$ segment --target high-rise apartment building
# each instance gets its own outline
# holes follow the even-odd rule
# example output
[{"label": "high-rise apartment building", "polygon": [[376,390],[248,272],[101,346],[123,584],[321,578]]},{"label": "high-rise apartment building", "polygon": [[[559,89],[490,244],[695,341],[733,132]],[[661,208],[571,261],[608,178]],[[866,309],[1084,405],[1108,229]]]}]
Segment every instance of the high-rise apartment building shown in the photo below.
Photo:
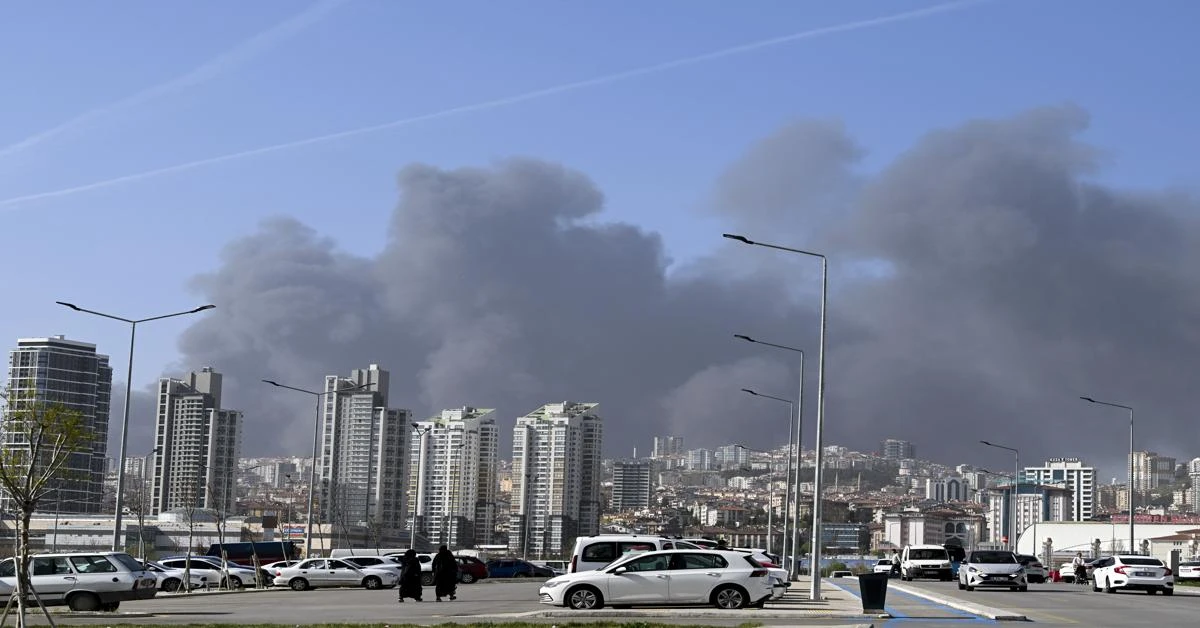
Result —
[{"label": "high-rise apartment building", "polygon": [[496,524],[498,484],[498,433],[494,410],[464,407],[444,410],[437,416],[414,424],[409,456],[409,488],[407,500],[411,523],[417,532],[433,543],[461,547],[492,543]]},{"label": "high-rise apartment building", "polygon": [[618,512],[623,511],[645,509],[649,507],[652,490],[652,465],[650,460],[644,459],[627,459],[613,461],[613,480],[611,504],[611,509]]},{"label": "high-rise apartment building", "polygon": [[738,469],[748,466],[750,459],[750,450],[735,444],[719,446],[714,453],[715,462],[723,469]]},{"label": "high-rise apartment building", "polygon": [[205,366],[200,372],[193,372],[183,379],[163,378],[159,379],[154,442],[150,467],[149,514],[155,514],[171,510],[197,508],[230,514],[236,502],[237,463],[240,455],[242,412],[222,409],[222,375]]},{"label": "high-rise apartment building", "polygon": [[668,458],[678,456],[683,453],[683,438],[680,436],[662,436],[653,438],[653,447],[651,457],[656,459],[661,458]]},{"label": "high-rise apartment building", "polygon": [[893,439],[886,439],[881,442],[880,449],[880,453],[883,458],[891,460],[896,460],[911,459],[915,458],[915,449],[911,442],[903,440]]},{"label": "high-rise apartment building", "polygon": [[[1145,451],[1136,451],[1131,454],[1132,461],[1134,488],[1139,494],[1144,493],[1160,487],[1174,483],[1174,477],[1176,462],[1175,457],[1161,456],[1155,452]],[[1127,457],[1126,465],[1130,465],[1130,458]]]},{"label": "high-rise apartment building", "polygon": [[1043,485],[1065,485],[1072,493],[1072,502],[1071,515],[1073,521],[1086,521],[1092,518],[1096,505],[1095,467],[1086,466],[1079,458],[1060,458],[1048,459],[1042,467],[1024,467],[1022,481],[1034,482]]},{"label": "high-rise apartment building", "polygon": [[1200,458],[1195,458],[1188,463],[1187,469],[1190,482],[1189,493],[1187,501],[1192,506],[1192,510],[1200,512]]},{"label": "high-rise apartment building", "polygon": [[[74,341],[58,336],[18,339],[16,348],[10,351],[8,385],[14,407],[23,398],[32,397],[40,402],[59,404],[80,413],[86,426],[90,431],[90,437],[77,452],[70,456],[59,478],[42,501],[43,507],[57,508],[60,512],[101,513],[105,477],[112,380],[112,372],[107,355],[97,354],[95,344]],[[0,446],[5,450],[26,448],[27,444],[18,432],[0,433]],[[0,496],[0,508],[9,512],[12,507],[8,496]]]},{"label": "high-rise apartment building", "polygon": [[702,448],[687,451],[685,456],[686,460],[684,466],[689,470],[712,470],[716,466],[715,459],[712,450]]},{"label": "high-rise apartment building", "polygon": [[389,372],[372,363],[367,369],[354,369],[348,379],[333,374],[325,377],[322,417],[321,448],[318,464],[321,521],[337,525],[365,525],[382,531],[397,531],[405,525],[406,453],[410,440],[411,411],[388,407]]},{"label": "high-rise apartment building", "polygon": [[599,530],[600,511],[601,451],[603,427],[596,403],[559,402],[547,404],[517,419],[513,434],[512,495],[510,508],[509,549],[514,554],[531,558],[559,558],[570,551],[577,536],[596,534]]}]

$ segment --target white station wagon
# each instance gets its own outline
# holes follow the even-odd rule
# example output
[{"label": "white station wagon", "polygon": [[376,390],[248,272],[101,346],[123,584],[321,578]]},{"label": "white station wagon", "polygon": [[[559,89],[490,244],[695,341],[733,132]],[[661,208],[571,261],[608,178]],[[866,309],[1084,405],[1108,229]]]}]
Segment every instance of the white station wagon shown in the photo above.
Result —
[{"label": "white station wagon", "polygon": [[[43,605],[67,605],[72,611],[116,611],[122,601],[154,598],[158,590],[158,581],[154,574],[146,571],[139,561],[126,553],[116,552],[43,554],[30,557],[31,583]],[[14,559],[10,558],[0,562],[0,596],[11,596],[16,586]]]}]

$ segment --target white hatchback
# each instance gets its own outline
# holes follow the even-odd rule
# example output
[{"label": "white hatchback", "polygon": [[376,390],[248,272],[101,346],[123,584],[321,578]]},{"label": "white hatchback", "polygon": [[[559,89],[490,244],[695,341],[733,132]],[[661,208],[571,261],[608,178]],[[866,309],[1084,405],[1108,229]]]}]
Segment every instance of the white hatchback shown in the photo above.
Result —
[{"label": "white hatchback", "polygon": [[559,605],[574,609],[600,609],[607,603],[617,608],[637,605],[710,604],[722,609],[736,609],[764,604],[773,594],[770,572],[748,555],[740,552],[707,550],[667,550],[653,551],[626,556],[601,569],[575,572],[550,579],[539,590],[539,602],[546,604]]},{"label": "white hatchback", "polygon": [[1092,590],[1113,593],[1120,589],[1127,590],[1142,590],[1152,595],[1160,590],[1164,595],[1172,595],[1174,590],[1174,578],[1170,568],[1166,567],[1160,559],[1148,556],[1134,555],[1115,555],[1098,562],[1092,572]]}]

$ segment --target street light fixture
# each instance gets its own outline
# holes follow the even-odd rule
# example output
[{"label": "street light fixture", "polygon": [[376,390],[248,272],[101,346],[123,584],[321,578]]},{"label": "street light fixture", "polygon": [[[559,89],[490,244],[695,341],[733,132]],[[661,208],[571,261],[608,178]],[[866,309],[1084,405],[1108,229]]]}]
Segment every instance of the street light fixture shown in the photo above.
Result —
[{"label": "street light fixture", "polygon": [[[789,533],[789,520],[793,521],[790,530],[798,530],[798,512],[795,520],[790,519],[790,511],[793,499],[792,486],[793,454],[791,438],[789,436],[789,447],[785,480],[786,487],[783,517],[783,541],[782,554],[786,560],[790,559],[789,572],[794,574],[798,571],[796,564],[796,542]],[[741,388],[742,392],[755,396],[773,400],[787,404],[789,409],[789,435],[795,422],[795,404],[789,399],[759,393],[751,389]],[[796,467],[797,479],[796,502],[799,497],[798,481],[799,471],[798,463]],[[792,551],[789,553],[789,539],[793,539],[790,545]]]},{"label": "street light fixture", "polygon": [[421,440],[418,455],[417,490],[416,505],[412,517],[412,522],[410,528],[410,548],[415,548],[415,537],[417,518],[424,516],[424,504],[426,479],[425,475],[426,471],[427,457],[425,439],[432,430],[433,425],[424,426],[412,421],[411,426],[415,435]]},{"label": "street light fixture", "polygon": [[132,371],[137,324],[169,318],[193,314],[215,308],[215,305],[207,304],[185,311],[139,319],[131,319],[84,308],[69,302],[57,301],[54,302],[77,312],[86,313],[130,324],[130,343],[126,382],[125,402],[122,419],[115,504],[115,512],[112,545],[112,552],[123,551],[121,532],[123,513],[125,470],[128,429],[131,403]]},{"label": "street light fixture", "polygon": [[314,511],[316,475],[316,468],[318,464],[321,422],[322,414],[321,402],[323,398],[330,394],[354,392],[370,386],[371,383],[360,384],[356,386],[323,391],[314,391],[282,384],[272,380],[262,379],[261,382],[277,387],[314,396],[316,412],[314,427],[312,462],[310,469],[307,502],[307,520],[305,542],[305,555],[311,558],[313,549],[312,541],[314,520]]},{"label": "street light fixture", "polygon": [[[795,347],[758,340],[743,334],[734,334],[734,338],[751,343],[794,352],[799,354],[799,383],[794,425],[794,434],[789,435],[790,447],[794,446],[795,468],[794,491],[797,511],[796,516],[792,521],[791,554],[787,554],[787,521],[785,517],[785,554],[791,557],[791,577],[798,577],[799,573],[798,555],[800,544],[800,528],[798,503],[800,499],[800,470],[802,466],[802,440],[804,401],[805,367],[805,351]],[[793,451],[789,448],[789,490],[787,498],[788,508],[792,508],[791,457]]]},{"label": "street light fixture", "polygon": [[[1017,449],[1003,445],[997,444],[984,440],[978,442],[987,446],[1012,452],[1014,455],[1014,471],[1010,493],[1011,511],[1010,534],[1010,550],[1016,553],[1017,549],[1017,509],[1016,505],[1019,485],[1019,453]],[[1036,554],[1036,537],[1034,540]]]},{"label": "street light fixture", "polygon": [[812,560],[810,596],[811,601],[820,601],[822,544],[821,544],[823,500],[823,453],[825,368],[828,278],[828,264],[826,255],[803,250],[754,241],[741,235],[725,233],[722,237],[750,245],[773,249],[821,259],[822,281],[820,305],[820,327],[818,364],[817,423],[815,437],[813,522],[812,529]]},{"label": "street light fixture", "polygon": [[1130,545],[1128,549],[1130,553],[1137,551],[1135,545],[1135,527],[1134,522],[1135,508],[1134,473],[1134,448],[1135,444],[1134,437],[1134,409],[1130,406],[1116,403],[1097,400],[1091,397],[1081,396],[1080,399],[1090,403],[1124,409],[1129,412],[1129,442],[1130,446],[1129,455],[1129,464],[1127,484],[1129,513],[1129,537]]}]

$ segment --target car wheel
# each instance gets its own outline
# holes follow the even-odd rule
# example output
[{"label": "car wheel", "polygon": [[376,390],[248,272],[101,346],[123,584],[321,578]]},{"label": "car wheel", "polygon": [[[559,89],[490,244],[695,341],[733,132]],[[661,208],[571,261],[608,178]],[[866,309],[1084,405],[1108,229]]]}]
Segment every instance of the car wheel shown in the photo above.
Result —
[{"label": "car wheel", "polygon": [[732,610],[744,608],[748,602],[746,592],[739,587],[733,586],[722,586],[713,592],[711,599],[713,604],[718,608],[726,610]]},{"label": "car wheel", "polygon": [[1099,592],[1102,590],[1101,589],[1096,581],[1093,581],[1091,587],[1092,591],[1095,592]]},{"label": "car wheel", "polygon": [[966,585],[965,588],[968,592],[974,591],[975,589],[975,587],[970,585]]},{"label": "car wheel", "polygon": [[238,589],[242,588],[242,581],[236,576],[230,576],[228,580],[222,579],[220,584],[221,588],[232,589]]},{"label": "car wheel", "polygon": [[434,586],[434,577],[432,573],[423,573],[421,577],[421,582],[423,586]]},{"label": "car wheel", "polygon": [[960,590],[964,590],[965,589],[965,585],[963,584],[961,580],[957,583],[959,591]]},{"label": "car wheel", "polygon": [[181,586],[181,580],[174,578],[170,578],[163,581],[161,589],[166,592],[176,592]]},{"label": "car wheel", "polygon": [[74,595],[68,598],[68,606],[72,611],[89,612],[99,610],[101,602],[99,598],[95,594],[83,592]]},{"label": "car wheel", "polygon": [[575,610],[592,610],[602,608],[604,604],[602,596],[598,589],[590,586],[579,586],[568,591],[566,595],[566,606]]},{"label": "car wheel", "polygon": [[1114,594],[1116,591],[1116,589],[1110,586],[1110,581],[1106,578],[1104,586],[1104,593]]},{"label": "car wheel", "polygon": [[1164,595],[1169,596],[1173,595],[1173,588],[1166,588],[1162,591]]},{"label": "car wheel", "polygon": [[1028,587],[1027,585],[1023,585],[1017,588],[1017,590],[1021,592],[1023,592],[1028,591]]},{"label": "car wheel", "polygon": [[289,586],[292,590],[297,591],[305,591],[309,589],[309,584],[307,580],[303,578],[294,578],[289,581]]},{"label": "car wheel", "polygon": [[381,588],[382,584],[381,579],[375,576],[369,576],[363,580],[362,585],[365,589],[373,590]]},{"label": "car wheel", "polygon": [[470,584],[476,581],[475,576],[471,573],[467,572],[463,572],[461,576],[460,581],[464,584]]}]

